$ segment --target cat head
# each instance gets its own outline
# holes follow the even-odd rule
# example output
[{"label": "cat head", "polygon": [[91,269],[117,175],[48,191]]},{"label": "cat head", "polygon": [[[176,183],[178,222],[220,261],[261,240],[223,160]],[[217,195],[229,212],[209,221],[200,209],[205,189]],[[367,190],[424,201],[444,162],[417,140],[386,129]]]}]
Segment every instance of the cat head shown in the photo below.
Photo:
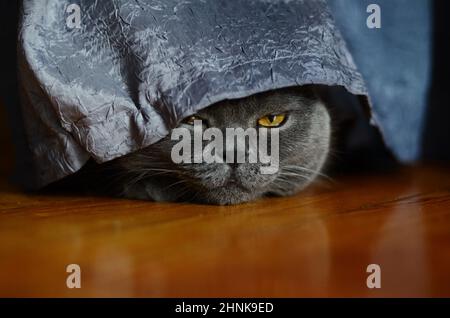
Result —
[{"label": "cat head", "polygon": [[[330,117],[326,107],[316,95],[312,86],[274,90],[240,99],[222,101],[204,109],[180,122],[176,129],[186,132],[175,138],[173,134],[146,148],[116,160],[115,164],[125,177],[120,181],[122,194],[127,197],[163,201],[190,201],[223,205],[240,203],[253,200],[266,195],[290,195],[306,187],[319,175],[329,153],[330,135]],[[216,133],[223,133],[223,153],[219,147],[210,153],[218,160],[206,162],[201,160],[195,163],[194,155],[200,151],[204,151],[213,138],[202,138],[198,144],[198,127],[203,132],[212,127]],[[227,132],[231,129],[238,129],[255,132],[257,143],[248,141],[252,136],[248,135],[245,143],[241,149],[237,144],[227,148]],[[267,153],[273,161],[269,162],[253,161],[249,160],[250,154],[259,153],[263,134],[266,139]],[[190,153],[185,147],[183,151],[186,161],[174,160],[174,153],[179,154],[180,142],[190,147]],[[240,150],[246,162],[236,162]],[[273,169],[269,173],[263,169],[271,165]],[[228,157],[235,160],[226,160],[230,150],[234,153]]]}]

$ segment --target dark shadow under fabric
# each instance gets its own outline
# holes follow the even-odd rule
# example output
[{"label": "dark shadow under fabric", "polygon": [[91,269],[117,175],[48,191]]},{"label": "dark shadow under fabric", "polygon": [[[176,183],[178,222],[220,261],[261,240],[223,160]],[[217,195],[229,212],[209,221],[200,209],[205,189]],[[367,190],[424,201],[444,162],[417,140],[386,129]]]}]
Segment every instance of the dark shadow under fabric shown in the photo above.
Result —
[{"label": "dark shadow under fabric", "polygon": [[434,0],[434,28],[433,69],[426,121],[422,147],[423,151],[422,156],[424,160],[435,160],[450,161],[450,156],[450,78],[450,29],[448,19],[448,14],[450,11],[450,2],[442,0]]},{"label": "dark shadow under fabric", "polygon": [[2,48],[0,51],[0,69],[2,70],[0,78],[0,95],[1,103],[6,109],[8,120],[8,128],[14,141],[14,152],[15,164],[13,176],[15,182],[25,186],[25,180],[30,180],[30,174],[34,172],[31,153],[28,147],[24,126],[19,104],[17,69],[17,35],[19,11],[20,7],[19,1],[11,0],[13,1],[0,1],[0,40],[2,44]]}]

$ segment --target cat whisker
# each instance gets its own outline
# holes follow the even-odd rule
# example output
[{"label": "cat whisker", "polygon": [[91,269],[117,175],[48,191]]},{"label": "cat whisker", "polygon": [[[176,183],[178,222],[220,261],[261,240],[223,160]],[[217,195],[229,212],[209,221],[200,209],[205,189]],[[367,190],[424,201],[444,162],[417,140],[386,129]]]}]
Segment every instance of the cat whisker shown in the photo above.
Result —
[{"label": "cat whisker", "polygon": [[307,179],[309,182],[312,178],[311,176],[307,176],[296,173],[288,172],[290,173],[288,173],[283,172],[278,175],[280,176],[285,176],[300,177],[304,179]]},{"label": "cat whisker", "polygon": [[185,184],[189,183],[185,180],[180,180],[178,181],[177,181],[173,183],[172,183],[168,186],[164,188],[164,191],[166,191],[176,185]]},{"label": "cat whisker", "polygon": [[176,198],[176,200],[178,200],[184,196],[185,194],[190,193],[188,192],[192,190],[188,187],[185,186],[183,187],[184,191],[179,192]]},{"label": "cat whisker", "polygon": [[326,179],[331,182],[335,182],[334,181],[332,178],[325,174],[320,172],[320,171],[313,170],[305,167],[299,166],[290,165],[290,166],[283,167],[283,171],[284,170],[296,173],[295,172],[295,170],[298,170],[316,175],[325,179]]}]

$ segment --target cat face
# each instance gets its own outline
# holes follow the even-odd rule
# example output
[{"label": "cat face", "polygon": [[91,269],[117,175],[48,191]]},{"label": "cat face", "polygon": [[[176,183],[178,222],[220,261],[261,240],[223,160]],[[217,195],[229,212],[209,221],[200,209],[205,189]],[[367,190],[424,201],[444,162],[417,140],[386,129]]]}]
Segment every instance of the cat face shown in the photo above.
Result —
[{"label": "cat face", "polygon": [[[187,129],[194,143],[194,120],[201,120],[204,129],[215,128],[226,134],[227,128],[257,129],[263,126],[268,132],[276,128],[278,135],[278,141],[269,133],[267,140],[267,149],[271,150],[272,143],[276,141],[279,152],[278,169],[272,173],[263,173],[261,168],[269,164],[260,162],[226,163],[227,162],[174,163],[172,149],[179,141],[172,140],[170,135],[153,145],[144,149],[121,158],[116,161],[127,177],[123,181],[122,192],[126,197],[164,201],[190,201],[223,205],[240,203],[254,200],[265,195],[290,195],[304,188],[316,178],[323,166],[329,152],[330,134],[330,119],[327,109],[310,88],[303,87],[276,90],[240,99],[223,101],[213,105],[184,120],[178,127]],[[254,150],[254,144],[245,143],[245,151],[247,155]],[[262,137],[256,129],[258,140]],[[203,141],[202,146],[206,145],[208,141]]]}]

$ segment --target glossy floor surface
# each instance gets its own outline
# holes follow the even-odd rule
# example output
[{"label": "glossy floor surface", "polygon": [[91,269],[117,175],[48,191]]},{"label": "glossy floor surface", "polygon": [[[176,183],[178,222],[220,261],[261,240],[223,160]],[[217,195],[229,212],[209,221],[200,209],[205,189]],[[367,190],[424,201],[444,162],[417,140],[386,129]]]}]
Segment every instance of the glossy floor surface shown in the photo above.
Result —
[{"label": "glossy floor surface", "polygon": [[[225,207],[133,201],[119,199],[48,194],[25,194],[6,183],[3,175],[0,187],[0,296],[178,296],[189,297],[218,296],[424,296],[450,296],[450,167],[403,168],[396,173],[338,178],[335,182],[316,186],[301,194],[288,198],[273,198],[239,206]],[[69,289],[66,285],[66,266],[77,263],[81,269],[81,289]],[[369,275],[366,271],[368,264],[378,264],[381,270],[381,289],[368,289],[366,282]]]}]

